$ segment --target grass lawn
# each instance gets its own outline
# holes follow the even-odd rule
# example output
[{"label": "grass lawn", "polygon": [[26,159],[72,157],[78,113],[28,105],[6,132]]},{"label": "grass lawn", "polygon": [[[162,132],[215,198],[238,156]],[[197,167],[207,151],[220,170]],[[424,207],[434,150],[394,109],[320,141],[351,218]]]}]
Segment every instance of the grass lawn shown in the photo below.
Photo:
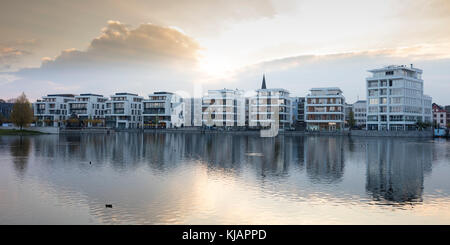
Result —
[{"label": "grass lawn", "polygon": [[36,131],[26,130],[27,129],[22,130],[12,129],[0,129],[0,136],[3,135],[37,135],[46,134],[41,132]]}]

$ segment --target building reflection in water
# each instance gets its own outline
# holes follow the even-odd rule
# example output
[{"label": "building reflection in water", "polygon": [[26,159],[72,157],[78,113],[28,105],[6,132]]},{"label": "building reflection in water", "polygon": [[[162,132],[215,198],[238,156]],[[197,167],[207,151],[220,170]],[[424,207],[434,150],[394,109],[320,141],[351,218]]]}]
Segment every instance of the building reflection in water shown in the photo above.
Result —
[{"label": "building reflection in water", "polygon": [[[89,167],[89,161],[95,166],[110,164],[115,171],[127,171],[142,166],[146,166],[160,174],[168,173],[172,169],[185,164],[204,164],[208,171],[221,171],[230,174],[240,175],[244,168],[249,168],[259,178],[273,177],[279,180],[298,173],[289,171],[305,171],[309,181],[315,184],[334,184],[342,181],[346,162],[364,162],[364,155],[367,166],[366,175],[366,191],[375,201],[412,202],[421,201],[425,175],[430,172],[433,154],[433,144],[404,139],[357,138],[350,140],[346,137],[300,137],[280,136],[273,138],[262,138],[255,136],[220,134],[171,133],[165,134],[118,133],[109,135],[98,134],[76,135],[44,136],[33,138],[35,156],[49,159],[46,163],[62,168],[67,164],[77,163],[81,169]],[[27,159],[30,149],[30,138],[22,138],[12,142],[11,152],[17,171],[22,173],[26,168]]]},{"label": "building reflection in water", "polygon": [[424,186],[424,175],[431,171],[432,155],[432,145],[405,140],[401,141],[398,139],[394,140],[390,139],[374,139],[368,141],[366,154],[367,170],[366,191],[377,201],[391,201],[395,203],[404,203],[421,202]]},{"label": "building reflection in water", "polygon": [[307,137],[304,149],[305,151],[305,159],[307,175],[314,183],[326,183],[326,184],[338,182],[342,179],[344,171],[344,137],[318,137]]}]

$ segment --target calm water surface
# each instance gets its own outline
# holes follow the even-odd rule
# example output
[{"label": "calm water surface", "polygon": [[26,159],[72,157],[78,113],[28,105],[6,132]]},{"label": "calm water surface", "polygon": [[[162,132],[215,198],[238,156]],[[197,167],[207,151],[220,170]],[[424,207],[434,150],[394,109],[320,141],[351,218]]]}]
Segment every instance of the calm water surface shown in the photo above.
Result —
[{"label": "calm water surface", "polygon": [[[450,224],[450,140],[423,140],[400,138],[297,137],[281,136],[274,138],[261,138],[253,136],[184,134],[117,133],[110,135],[52,135],[21,137],[15,136],[0,136],[0,224]],[[114,208],[105,208],[106,203],[112,203]]]}]

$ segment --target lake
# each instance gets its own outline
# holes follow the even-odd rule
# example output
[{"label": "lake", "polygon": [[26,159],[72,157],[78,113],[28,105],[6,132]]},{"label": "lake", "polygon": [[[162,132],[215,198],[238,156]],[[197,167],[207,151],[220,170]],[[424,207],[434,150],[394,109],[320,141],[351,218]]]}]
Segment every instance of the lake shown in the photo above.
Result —
[{"label": "lake", "polygon": [[[13,136],[0,136],[0,224],[450,224],[450,141],[438,139],[378,138],[311,136],[279,136],[275,138],[261,138],[257,136],[221,134],[171,133],[132,133],[123,132],[112,134]],[[112,204],[113,208],[106,208],[104,204]]]}]

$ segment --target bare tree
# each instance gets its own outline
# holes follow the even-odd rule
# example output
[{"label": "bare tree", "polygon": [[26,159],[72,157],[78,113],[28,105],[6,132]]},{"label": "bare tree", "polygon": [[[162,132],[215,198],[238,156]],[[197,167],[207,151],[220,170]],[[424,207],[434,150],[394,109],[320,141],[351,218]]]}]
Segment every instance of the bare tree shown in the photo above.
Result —
[{"label": "bare tree", "polygon": [[33,117],[34,117],[31,105],[26,96],[23,92],[15,101],[10,117],[12,122],[17,126],[20,127],[20,130],[27,126],[33,121]]}]

